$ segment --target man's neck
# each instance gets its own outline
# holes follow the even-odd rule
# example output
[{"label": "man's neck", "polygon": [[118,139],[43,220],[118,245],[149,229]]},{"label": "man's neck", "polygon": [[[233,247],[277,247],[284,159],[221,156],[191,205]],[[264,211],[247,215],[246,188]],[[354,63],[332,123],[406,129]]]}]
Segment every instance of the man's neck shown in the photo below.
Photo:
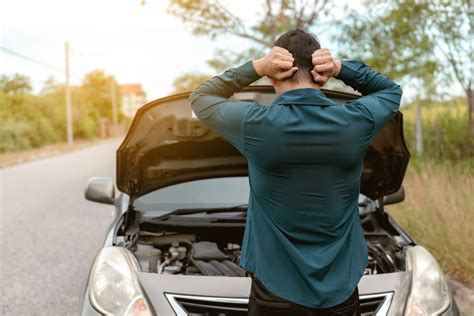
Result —
[{"label": "man's neck", "polygon": [[280,82],[276,85],[275,86],[276,94],[279,95],[291,90],[302,89],[309,88],[316,89],[320,89],[321,85],[316,83],[312,83],[305,81],[301,82],[295,83],[284,82]]}]

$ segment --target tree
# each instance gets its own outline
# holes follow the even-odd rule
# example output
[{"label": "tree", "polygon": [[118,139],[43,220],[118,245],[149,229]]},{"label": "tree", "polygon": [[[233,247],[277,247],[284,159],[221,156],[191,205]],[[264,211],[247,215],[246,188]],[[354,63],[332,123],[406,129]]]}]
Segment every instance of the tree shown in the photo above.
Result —
[{"label": "tree", "polygon": [[61,84],[57,82],[53,76],[50,76],[45,82],[40,94],[43,95],[53,94],[61,90]]},{"label": "tree", "polygon": [[114,77],[110,75],[106,75],[103,70],[96,70],[86,74],[82,84],[82,88],[85,95],[85,101],[88,105],[90,111],[96,114],[97,119],[101,117],[106,117],[112,119],[111,85],[115,85],[116,99],[120,100],[118,85]]},{"label": "tree", "polygon": [[0,76],[0,91],[6,94],[12,95],[21,94],[30,94],[32,89],[31,83],[30,79],[26,76],[19,74],[15,73],[14,75],[10,76],[4,75]]},{"label": "tree", "polygon": [[427,93],[427,89],[436,78],[449,86],[454,79],[459,83],[465,92],[467,99],[469,129],[473,129],[472,117],[474,109],[473,90],[473,79],[474,69],[472,57],[473,47],[473,42],[471,34],[474,24],[473,17],[473,7],[468,0],[444,1],[440,0],[426,1],[414,1],[392,0],[391,1],[365,2],[369,8],[368,14],[351,13],[341,30],[339,41],[351,55],[365,60],[369,65],[393,78],[418,85],[418,91],[428,96],[436,92],[435,89]]},{"label": "tree", "polygon": [[[262,1],[262,12],[259,19],[250,25],[244,23],[241,17],[237,16],[228,10],[223,2],[219,0],[171,0],[167,12],[179,18],[186,24],[190,26],[194,35],[205,36],[215,39],[220,36],[232,36],[249,41],[250,47],[239,52],[217,49],[212,59],[208,61],[209,66],[219,73],[231,65],[235,65],[263,55],[264,51],[272,46],[278,35],[290,29],[308,29],[317,24],[321,16],[329,15],[335,5],[335,1],[325,0],[268,0]],[[199,75],[194,79],[190,79],[191,75],[187,74],[188,80],[196,81],[203,76]]]},{"label": "tree", "polygon": [[192,91],[194,89],[200,84],[205,81],[211,78],[210,77],[210,76],[202,74],[197,74],[185,73],[174,80],[173,85],[174,89],[173,93],[179,93]]},{"label": "tree", "polygon": [[474,62],[473,58],[474,46],[474,40],[472,34],[474,30],[474,6],[471,0],[462,0],[448,1],[434,0],[428,2],[422,18],[427,21],[425,30],[429,36],[432,43],[436,48],[434,53],[442,65],[440,72],[444,78],[455,79],[461,86],[465,93],[467,102],[468,122],[469,129],[474,133],[474,124],[473,120],[474,108]]},{"label": "tree", "polygon": [[118,122],[120,122],[124,117],[120,110],[120,90],[114,76],[105,74],[104,70],[95,70],[86,74],[81,87],[73,90],[72,97],[74,104],[74,124],[75,137],[89,138],[94,137],[99,135],[99,126],[101,118],[107,118],[110,122],[114,122],[112,106],[112,93],[115,93],[115,98],[117,102]]},{"label": "tree", "polygon": [[263,3],[263,13],[260,19],[254,24],[249,26],[244,23],[241,18],[232,13],[218,0],[171,0],[168,12],[176,16],[192,27],[193,34],[203,36],[209,36],[213,39],[222,35],[230,35],[249,40],[254,43],[264,47],[270,47],[275,41],[279,34],[289,29],[296,28],[306,29],[314,25],[320,15],[328,14],[334,6],[333,2],[326,0],[315,0],[311,1],[297,0],[265,0]]},{"label": "tree", "polygon": [[367,9],[364,13],[354,11],[350,12],[341,27],[337,39],[340,45],[342,57],[362,59],[373,68],[396,80],[400,80],[413,83],[413,79],[425,81],[420,86],[424,88],[424,84],[432,79],[437,66],[434,56],[428,53],[433,50],[434,46],[429,37],[424,31],[426,22],[420,16],[426,4],[415,4],[408,1],[399,4],[395,1],[372,2],[366,1]]},{"label": "tree", "polygon": [[[419,95],[430,96],[432,91],[432,82],[438,65],[434,57],[430,52],[433,50],[434,46],[429,37],[424,31],[426,21],[419,17],[426,8],[426,3],[415,4],[409,1],[400,3],[396,0],[389,2],[366,2],[367,10],[364,14],[354,11],[350,12],[347,19],[343,23],[337,38],[342,50],[342,57],[349,58],[362,59],[373,68],[393,79],[418,86]],[[423,153],[422,110],[421,102],[417,102],[415,134],[416,152],[420,157]]]}]

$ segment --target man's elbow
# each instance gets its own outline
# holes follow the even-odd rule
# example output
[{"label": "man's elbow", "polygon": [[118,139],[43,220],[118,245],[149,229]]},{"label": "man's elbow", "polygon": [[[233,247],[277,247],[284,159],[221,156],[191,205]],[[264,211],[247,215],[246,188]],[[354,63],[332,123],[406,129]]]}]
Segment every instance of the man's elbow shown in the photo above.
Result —
[{"label": "man's elbow", "polygon": [[396,110],[398,111],[400,107],[402,95],[403,95],[403,91],[400,85],[396,83],[394,85],[393,92],[395,96],[396,94],[396,103],[395,101],[396,106]]},{"label": "man's elbow", "polygon": [[196,113],[197,109],[196,108],[197,101],[199,98],[199,93],[196,89],[191,92],[191,93],[188,100],[192,110]]},{"label": "man's elbow", "polygon": [[400,85],[396,83],[395,82],[396,89],[395,87],[396,92],[400,97],[400,99],[403,94],[403,91]]}]

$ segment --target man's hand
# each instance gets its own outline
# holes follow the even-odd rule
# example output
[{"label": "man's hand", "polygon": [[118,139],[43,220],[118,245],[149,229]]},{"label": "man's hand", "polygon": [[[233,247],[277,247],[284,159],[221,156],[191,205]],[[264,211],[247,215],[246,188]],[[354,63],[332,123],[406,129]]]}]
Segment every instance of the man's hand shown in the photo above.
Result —
[{"label": "man's hand", "polygon": [[313,70],[311,71],[314,81],[322,86],[332,77],[336,76],[339,74],[341,67],[341,61],[333,58],[328,49],[324,48],[315,51],[312,55],[312,62],[314,66]]},{"label": "man's hand", "polygon": [[293,67],[294,59],[292,55],[289,51],[285,49],[280,47],[274,46],[268,54],[261,58],[253,61],[253,65],[257,74],[260,76],[267,76],[278,80],[282,80],[290,77],[297,71],[297,67]]}]

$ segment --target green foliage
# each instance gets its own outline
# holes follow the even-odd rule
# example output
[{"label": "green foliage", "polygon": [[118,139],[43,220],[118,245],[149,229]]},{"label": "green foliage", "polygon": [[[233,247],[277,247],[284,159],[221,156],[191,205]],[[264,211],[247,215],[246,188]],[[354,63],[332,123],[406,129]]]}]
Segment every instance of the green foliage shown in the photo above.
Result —
[{"label": "green foliage", "polygon": [[0,76],[0,92],[7,94],[26,94],[30,93],[32,88],[31,83],[28,77],[18,74],[14,74],[11,78],[5,75]]},{"label": "green foliage", "polygon": [[179,93],[192,91],[194,89],[200,84],[209,79],[210,79],[210,76],[201,74],[196,74],[186,73],[182,75],[175,79],[173,83],[174,89],[173,93]]},{"label": "green foliage", "polygon": [[[10,77],[3,75],[0,80],[0,152],[4,152],[32,148],[62,141],[66,139],[66,126],[65,93],[64,88],[55,82],[53,78],[48,79],[44,87],[39,95],[30,95],[31,87],[29,83],[29,78],[17,74]],[[107,117],[112,122],[111,97],[112,85],[115,85],[116,98],[120,103],[119,90],[113,76],[106,76],[103,71],[94,71],[87,74],[81,87],[72,87],[73,129],[75,138],[91,139],[99,136],[100,118]]]},{"label": "green foliage", "polygon": [[422,79],[423,83],[432,81],[435,71],[438,65],[430,52],[433,50],[434,45],[425,31],[426,20],[420,18],[422,11],[426,10],[427,4],[424,2],[416,3],[405,1],[398,4],[396,0],[391,1],[375,2],[367,3],[367,12],[352,12],[344,19],[337,39],[340,45],[341,58],[359,59],[364,60],[368,65],[395,80],[405,80]]},{"label": "green foliage", "polygon": [[459,84],[465,93],[466,97],[468,124],[474,130],[472,115],[474,110],[473,88],[474,84],[474,63],[472,59],[473,46],[472,31],[474,24],[474,7],[470,1],[463,0],[447,1],[440,0],[422,1],[388,0],[390,1],[365,1],[368,11],[363,13],[359,12],[351,12],[340,30],[338,40],[341,46],[344,57],[363,59],[370,66],[394,79],[416,84],[419,92],[418,98],[422,98],[442,92],[436,90],[435,82],[446,82],[450,86]]},{"label": "green foliage", "polygon": [[[240,51],[231,51],[224,49],[217,49],[213,58],[207,62],[216,72],[221,72],[230,67],[262,56],[265,50],[272,47],[278,35],[288,30],[297,28],[304,29],[314,26],[320,17],[330,15],[335,5],[335,1],[325,0],[306,1],[290,0],[263,1],[258,19],[252,23],[244,22],[241,17],[235,15],[219,0],[171,0],[167,12],[177,17],[190,26],[194,35],[205,36],[214,39],[220,36],[232,36],[246,40],[252,45]],[[202,75],[185,74],[191,81],[198,81]],[[180,87],[175,86],[175,91],[180,91]],[[181,78],[176,80],[179,84]]]},{"label": "green foliage", "polygon": [[472,35],[474,24],[474,6],[471,0],[457,0],[451,1],[434,0],[427,2],[427,8],[422,11],[421,19],[427,21],[426,26],[424,30],[435,47],[433,53],[443,64],[447,66],[439,69],[442,74],[448,79],[455,79],[466,90],[474,85],[474,65],[473,61],[474,41]]},{"label": "green foliage", "polygon": [[[434,101],[418,100],[402,108],[404,116],[404,128],[405,138],[413,158],[411,163],[416,166],[423,163],[424,159],[428,158],[439,163],[447,162],[448,164],[457,163],[465,164],[465,167],[474,171],[474,139],[466,127],[463,99],[458,97],[448,101]],[[415,133],[416,103],[421,103],[423,111],[422,121],[424,140],[424,157],[417,157],[415,149]]]},{"label": "green foliage", "polygon": [[57,116],[53,105],[45,101],[44,97],[40,97],[24,94],[0,94],[0,118],[2,125],[0,132],[1,143],[0,148],[0,152],[9,151],[17,149],[24,149],[41,146],[46,143],[56,142],[61,140],[61,129],[57,129],[53,118]]},{"label": "green foliage", "polygon": [[[290,29],[299,28],[304,30],[319,24],[320,17],[331,15],[331,11],[335,6],[335,1],[321,0],[309,2],[290,0],[267,1],[261,2],[260,18],[250,24],[243,22],[241,18],[231,12],[218,0],[171,0],[169,5],[168,12],[177,17],[192,28],[193,34],[200,36],[207,36],[214,39],[220,36],[229,35],[247,40],[251,45],[247,48],[237,51],[220,48],[216,49],[212,58],[206,63],[217,72],[222,72],[231,66],[235,66],[264,55],[267,49],[272,47],[278,35]],[[173,84],[175,93],[193,90],[201,82],[210,78],[209,75],[186,73],[177,78]],[[334,88],[345,91],[353,91],[335,80],[331,80],[325,88]]]},{"label": "green foliage", "polygon": [[26,149],[32,147],[28,136],[30,128],[27,122],[20,122],[10,119],[1,122],[3,123],[0,126],[0,135],[1,139],[0,144],[0,152],[4,152],[11,151],[19,149]]}]

